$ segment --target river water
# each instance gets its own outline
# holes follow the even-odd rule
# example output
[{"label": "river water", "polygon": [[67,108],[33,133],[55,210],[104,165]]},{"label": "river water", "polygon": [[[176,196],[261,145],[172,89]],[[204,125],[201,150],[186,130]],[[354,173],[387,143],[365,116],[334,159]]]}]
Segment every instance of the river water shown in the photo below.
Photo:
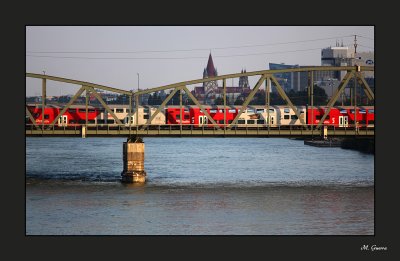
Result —
[{"label": "river water", "polygon": [[303,141],[277,138],[145,138],[145,169],[147,173],[147,182],[143,185],[122,184],[120,180],[122,169],[122,148],[123,138],[32,138],[26,137],[26,235],[374,235],[374,155],[338,148],[320,148],[304,145]]}]

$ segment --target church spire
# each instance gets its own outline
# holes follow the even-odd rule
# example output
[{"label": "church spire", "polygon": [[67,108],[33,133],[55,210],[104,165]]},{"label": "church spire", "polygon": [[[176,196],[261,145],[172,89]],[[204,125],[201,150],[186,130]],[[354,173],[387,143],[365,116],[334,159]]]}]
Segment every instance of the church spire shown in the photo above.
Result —
[{"label": "church spire", "polygon": [[211,52],[210,52],[208,61],[207,66],[206,68],[208,77],[213,77],[217,76],[217,74],[216,70],[214,66],[212,57]]}]

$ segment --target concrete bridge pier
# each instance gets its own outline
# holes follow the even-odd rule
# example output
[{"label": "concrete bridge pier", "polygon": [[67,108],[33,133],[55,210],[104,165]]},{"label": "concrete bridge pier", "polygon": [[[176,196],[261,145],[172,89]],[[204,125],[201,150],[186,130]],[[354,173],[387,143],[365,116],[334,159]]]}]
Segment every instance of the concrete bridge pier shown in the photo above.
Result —
[{"label": "concrete bridge pier", "polygon": [[144,157],[145,147],[142,138],[138,137],[134,137],[132,138],[128,138],[127,142],[123,142],[123,171],[121,174],[122,178],[122,182],[131,183],[144,183],[146,180],[146,173],[144,169]]}]

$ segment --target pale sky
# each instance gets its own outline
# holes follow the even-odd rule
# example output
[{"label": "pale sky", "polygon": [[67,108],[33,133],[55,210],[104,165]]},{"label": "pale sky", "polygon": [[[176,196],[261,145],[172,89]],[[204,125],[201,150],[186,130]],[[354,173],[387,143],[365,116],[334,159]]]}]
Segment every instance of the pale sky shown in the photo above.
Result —
[{"label": "pale sky", "polygon": [[[140,89],[152,88],[183,81],[201,79],[211,50],[214,63],[219,75],[237,73],[244,69],[248,71],[269,70],[268,63],[278,63],[308,65],[321,65],[321,49],[335,45],[337,40],[345,46],[353,47],[354,36],[359,34],[357,52],[374,51],[374,26],[368,26],[105,26],[26,26],[26,72],[51,75],[94,83],[127,90],[138,89],[138,72]],[[48,81],[47,96],[74,94],[80,86],[52,82]],[[26,78],[26,96],[41,95],[41,80]],[[254,86],[258,78],[250,77],[250,86]],[[227,80],[227,86],[231,86],[233,81]],[[238,79],[234,79],[234,86],[238,85]],[[34,56],[51,56],[49,57],[32,57]]]}]

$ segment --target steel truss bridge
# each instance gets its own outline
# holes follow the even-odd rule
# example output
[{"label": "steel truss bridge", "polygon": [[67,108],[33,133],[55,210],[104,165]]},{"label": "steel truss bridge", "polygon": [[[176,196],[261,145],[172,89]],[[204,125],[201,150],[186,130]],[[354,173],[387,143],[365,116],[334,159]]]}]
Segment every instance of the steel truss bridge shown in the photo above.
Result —
[{"label": "steel truss bridge", "polygon": [[[97,136],[118,137],[138,136],[149,137],[278,137],[302,137],[321,136],[325,133],[329,136],[343,136],[374,137],[374,127],[350,125],[346,127],[322,126],[324,121],[335,103],[350,81],[354,79],[354,94],[358,83],[362,87],[369,100],[374,100],[374,94],[362,75],[362,71],[375,71],[373,66],[350,66],[344,67],[316,66],[308,67],[278,70],[267,70],[225,75],[209,78],[187,81],[149,89],[133,92],[97,84],[53,76],[30,73],[26,73],[26,77],[42,79],[42,109],[46,104],[46,81],[54,81],[68,83],[81,86],[72,98],[60,112],[58,116],[49,124],[37,124],[26,105],[26,114],[34,123],[25,127],[26,136],[86,136],[93,137]],[[314,85],[313,76],[315,71],[345,71],[346,74],[332,95],[326,106],[327,108],[319,123],[314,125],[306,124],[274,75],[278,73],[303,72],[308,73],[308,95],[313,109],[314,94],[313,89]],[[241,106],[238,114],[230,124],[217,124],[204,107],[193,95],[186,86],[211,81],[223,80],[223,105],[226,109],[226,79],[242,77],[240,76],[260,76],[259,80]],[[265,108],[269,119],[270,94],[271,82],[275,86],[279,95],[295,113],[302,124],[297,126],[285,125],[273,127],[266,124],[261,127],[240,127],[236,123],[264,82],[266,94],[265,101]],[[146,122],[142,125],[132,124],[123,124],[109,107],[96,89],[128,95],[129,99],[129,110],[128,117],[134,115],[134,111],[139,111],[139,97],[144,94],[165,90],[173,90]],[[179,91],[180,105],[182,109],[182,93],[185,92],[207,117],[212,127],[203,126],[199,128],[192,125],[182,125],[182,123],[174,125],[156,125],[150,124],[156,115],[161,112],[168,102]],[[60,127],[56,124],[58,120],[85,91],[86,97],[86,123],[79,126],[64,126]],[[117,125],[94,125],[88,123],[88,103],[91,92],[115,121]],[[354,107],[356,107],[356,95],[354,95]],[[135,113],[137,124],[139,114]],[[44,119],[44,110],[42,110],[42,119]],[[224,122],[226,122],[226,110],[225,111]],[[132,106],[133,100],[136,108]]]}]

